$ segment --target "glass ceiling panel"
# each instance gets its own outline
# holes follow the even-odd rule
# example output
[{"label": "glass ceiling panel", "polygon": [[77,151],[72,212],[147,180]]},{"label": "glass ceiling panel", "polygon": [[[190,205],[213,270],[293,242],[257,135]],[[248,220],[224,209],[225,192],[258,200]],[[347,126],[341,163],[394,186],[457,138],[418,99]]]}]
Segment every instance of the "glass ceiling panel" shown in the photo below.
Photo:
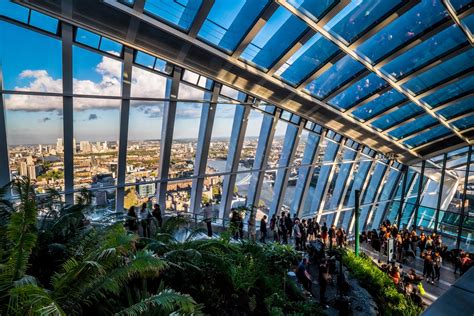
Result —
[{"label": "glass ceiling panel", "polygon": [[202,0],[146,0],[144,8],[145,12],[147,12],[158,17],[178,27],[187,31],[190,27],[202,3]]},{"label": "glass ceiling panel", "polygon": [[415,121],[409,122],[399,127],[388,133],[391,136],[397,139],[401,139],[418,131],[420,131],[426,128],[431,125],[435,124],[438,120],[430,115],[428,114],[427,114],[416,120]]},{"label": "glass ceiling panel", "polygon": [[440,0],[422,0],[419,4],[414,7],[397,19],[388,25],[357,48],[358,52],[366,57],[375,64],[385,56],[390,54],[395,50],[411,39],[417,36],[441,21],[449,18],[448,14],[445,10]]},{"label": "glass ceiling panel", "polygon": [[235,0],[231,1],[225,0],[216,0],[211,9],[198,34],[198,37],[208,42],[221,48],[230,53],[234,51],[251,26],[253,25],[269,2],[268,0]]},{"label": "glass ceiling panel", "polygon": [[425,132],[407,140],[403,142],[406,145],[410,148],[413,148],[429,142],[438,138],[440,138],[447,135],[451,133],[451,130],[443,125],[439,125]]},{"label": "glass ceiling panel", "polygon": [[380,118],[372,123],[372,127],[373,126],[379,129],[384,130],[402,122],[406,119],[410,117],[419,113],[423,112],[423,109],[411,102],[395,111],[385,115]]},{"label": "glass ceiling panel", "polygon": [[467,43],[467,38],[457,25],[452,25],[429,39],[420,43],[418,45],[399,56],[381,68],[383,72],[394,77],[396,79],[403,77],[416,70],[426,65],[431,63],[444,54],[457,49],[458,47]]},{"label": "glass ceiling panel", "polygon": [[298,39],[307,28],[307,24],[302,21],[283,7],[279,7],[243,52],[241,58],[251,62],[266,70]]},{"label": "glass ceiling panel", "polygon": [[365,69],[363,65],[349,56],[345,56],[320,76],[307,85],[305,89],[311,94],[316,97],[323,99],[333,91],[344,84],[344,83],[358,75],[361,71]]},{"label": "glass ceiling panel", "polygon": [[470,111],[473,111],[474,107],[474,97],[469,97],[471,98],[465,98],[453,103],[453,104],[448,107],[442,109],[436,112],[439,114],[442,115],[445,119],[449,119],[456,116],[456,115]]},{"label": "glass ceiling panel", "polygon": [[453,125],[459,130],[464,130],[470,128],[474,126],[474,114],[467,117],[462,118],[453,122],[452,125]]},{"label": "glass ceiling panel", "polygon": [[426,103],[432,108],[436,107],[438,105],[450,99],[458,96],[464,93],[474,90],[474,76],[470,76],[452,84],[437,91],[422,99]]},{"label": "glass ceiling panel", "polygon": [[355,40],[369,28],[376,23],[381,20],[391,12],[399,7],[404,2],[400,0],[393,1],[371,0],[356,0],[352,1],[323,27],[334,35],[343,38],[348,44]]},{"label": "glass ceiling panel", "polygon": [[380,113],[398,103],[405,100],[405,96],[397,91],[393,89],[384,94],[368,103],[367,103],[360,107],[354,110],[351,114],[355,117],[359,119],[364,121]]},{"label": "glass ceiling panel", "polygon": [[314,71],[322,66],[339,51],[337,46],[323,37],[319,34],[316,34],[306,43],[283,65],[280,68],[275,74],[283,80],[293,85],[297,85],[306,78]]},{"label": "glass ceiling panel", "polygon": [[51,17],[33,10],[31,11],[30,20],[30,25],[44,30],[52,33],[55,34],[57,33],[58,25],[59,23],[57,19]]},{"label": "glass ceiling panel", "polygon": [[310,18],[316,21],[318,20],[340,0],[288,0],[287,2]]},{"label": "glass ceiling panel", "polygon": [[461,23],[466,27],[470,30],[469,31],[471,34],[472,36],[474,33],[474,14],[470,14],[470,15],[461,20]]},{"label": "glass ceiling panel", "polygon": [[420,92],[425,91],[434,86],[451,77],[453,77],[467,70],[474,68],[474,49],[471,49],[442,63],[421,74],[402,85],[405,89],[406,88],[415,94],[419,94]]},{"label": "glass ceiling panel", "polygon": [[347,109],[360,100],[368,96],[387,85],[387,82],[376,75],[375,73],[371,73],[354,84],[339,94],[329,101],[330,105],[332,105],[340,109]]},{"label": "glass ceiling panel", "polygon": [[24,23],[28,23],[28,19],[29,9],[27,8],[11,2],[10,1],[6,1],[2,0],[4,1],[0,1],[0,15],[5,16],[10,18]]},{"label": "glass ceiling panel", "polygon": [[449,0],[449,1],[453,7],[456,11],[456,12],[460,12],[463,8],[467,7],[468,5],[472,3],[472,0]]}]

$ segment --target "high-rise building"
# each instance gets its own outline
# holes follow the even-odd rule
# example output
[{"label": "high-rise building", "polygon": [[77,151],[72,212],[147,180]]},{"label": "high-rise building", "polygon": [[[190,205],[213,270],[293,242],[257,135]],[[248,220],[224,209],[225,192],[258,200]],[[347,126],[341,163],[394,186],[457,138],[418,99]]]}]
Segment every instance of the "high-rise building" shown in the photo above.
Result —
[{"label": "high-rise building", "polygon": [[34,161],[32,156],[27,156],[26,161],[27,165],[34,165]]},{"label": "high-rise building", "polygon": [[28,165],[27,168],[28,173],[28,177],[33,180],[35,180],[37,176],[36,167],[35,165]]},{"label": "high-rise building", "polygon": [[57,153],[62,153],[64,150],[64,145],[63,140],[62,138],[58,138],[57,141],[56,145],[56,149]]},{"label": "high-rise building", "polygon": [[79,148],[80,146],[80,152],[83,153],[88,153],[92,151],[92,149],[91,145],[89,141],[80,141]]},{"label": "high-rise building", "polygon": [[77,139],[73,138],[73,153],[75,154],[77,150],[77,147],[76,140]]},{"label": "high-rise building", "polygon": [[21,161],[19,165],[19,172],[21,176],[28,176],[28,166],[26,162],[25,161]]}]

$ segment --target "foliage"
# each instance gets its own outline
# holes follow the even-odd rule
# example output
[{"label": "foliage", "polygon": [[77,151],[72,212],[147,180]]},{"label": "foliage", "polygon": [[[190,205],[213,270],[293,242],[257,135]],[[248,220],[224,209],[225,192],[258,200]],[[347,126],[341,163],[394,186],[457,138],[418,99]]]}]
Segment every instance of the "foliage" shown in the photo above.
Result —
[{"label": "foliage", "polygon": [[412,300],[401,293],[399,293],[392,280],[372,262],[370,258],[363,254],[357,258],[352,251],[345,251],[343,254],[343,262],[351,272],[351,275],[358,279],[361,285],[369,291],[377,301],[379,306],[382,310],[383,315],[418,315],[422,313],[422,308],[415,304]]}]

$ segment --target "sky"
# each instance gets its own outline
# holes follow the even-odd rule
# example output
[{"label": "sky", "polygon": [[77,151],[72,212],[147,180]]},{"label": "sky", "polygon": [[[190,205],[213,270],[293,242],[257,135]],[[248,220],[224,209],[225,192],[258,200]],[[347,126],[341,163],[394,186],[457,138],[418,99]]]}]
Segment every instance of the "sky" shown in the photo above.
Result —
[{"label": "sky", "polygon": [[[99,98],[105,95],[119,96],[121,92],[121,84],[122,62],[95,52],[74,46],[73,51],[73,92],[79,94],[97,95],[97,98],[74,98],[74,135],[77,140],[102,141],[118,141],[120,114],[120,101]],[[53,38],[0,20],[0,60],[4,76],[3,89],[8,90],[62,93],[62,84],[61,42]],[[11,94],[4,97],[6,113],[8,145],[29,144],[53,144],[63,135],[62,97],[17,95]],[[157,102],[134,101],[131,105],[129,124],[129,140],[159,139],[161,134],[162,119],[164,104]],[[131,93],[133,97],[147,97],[164,98],[171,79],[133,66],[132,75],[132,89]],[[174,134],[174,139],[197,138],[202,105],[193,103],[178,103]],[[217,107],[216,116],[212,137],[230,137],[235,109],[235,105],[222,104]],[[185,99],[210,99],[202,91],[181,83],[179,97]],[[261,116],[256,113],[250,115],[246,137],[258,136],[261,124]],[[284,128],[277,128],[276,136],[284,134]]]}]

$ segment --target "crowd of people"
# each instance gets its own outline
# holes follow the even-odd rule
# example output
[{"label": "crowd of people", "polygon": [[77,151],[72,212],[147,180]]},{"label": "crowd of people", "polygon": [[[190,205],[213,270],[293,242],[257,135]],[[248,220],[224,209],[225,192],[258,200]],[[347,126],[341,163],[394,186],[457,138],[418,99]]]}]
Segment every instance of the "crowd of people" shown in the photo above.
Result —
[{"label": "crowd of people", "polygon": [[128,209],[127,216],[125,223],[125,227],[130,231],[138,234],[139,236],[149,238],[151,235],[152,230],[162,226],[163,220],[159,204],[152,204],[150,199],[149,203],[144,202],[138,212],[135,206],[132,206]]},{"label": "crowd of people", "polygon": [[[284,244],[288,244],[290,239],[293,238],[297,250],[305,250],[307,242],[315,240],[320,237],[324,245],[328,246],[332,249],[334,246],[343,247],[347,242],[347,234],[343,228],[338,228],[334,225],[328,227],[325,221],[321,226],[315,218],[304,219],[300,220],[295,214],[292,219],[290,214],[282,211],[280,215],[273,215],[270,221],[270,229],[272,232],[274,241]],[[262,229],[262,222],[261,224],[261,231]]]}]

